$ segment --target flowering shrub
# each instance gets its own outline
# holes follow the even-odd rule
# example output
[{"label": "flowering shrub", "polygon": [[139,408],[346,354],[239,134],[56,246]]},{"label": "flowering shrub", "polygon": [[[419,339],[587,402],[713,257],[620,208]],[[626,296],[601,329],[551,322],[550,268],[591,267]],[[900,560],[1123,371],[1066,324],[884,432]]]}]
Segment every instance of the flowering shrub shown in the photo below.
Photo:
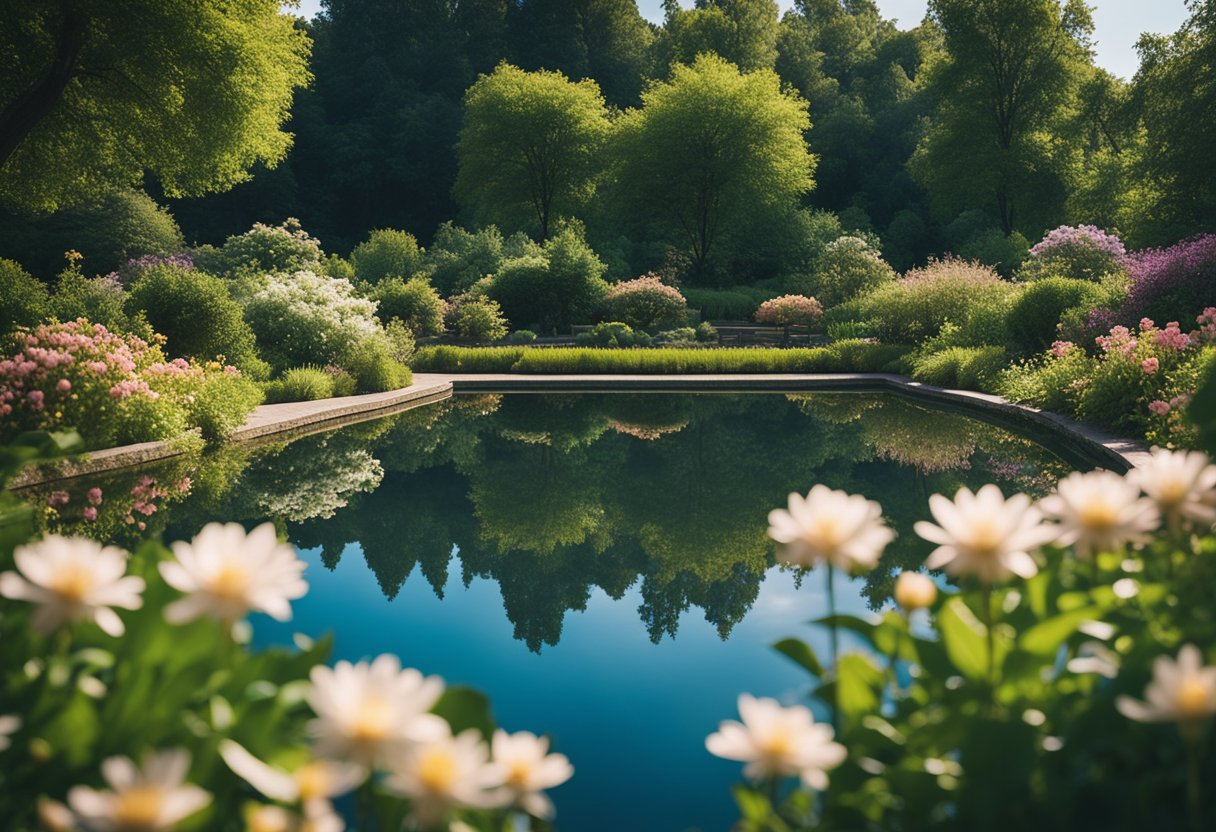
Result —
[{"label": "flowering shrub", "polygon": [[1091,225],[1082,225],[1077,227],[1061,226],[1048,233],[1041,242],[1030,249],[1030,257],[1018,275],[1024,279],[1037,279],[1049,276],[1056,276],[1096,281],[1106,275],[1124,270],[1131,262],[1123,243],[1119,238]]},{"label": "flowering shrub", "polygon": [[1041,352],[1060,337],[1060,323],[1073,309],[1087,314],[1102,297],[1101,288],[1086,280],[1053,276],[1044,278],[1026,286],[1012,303],[1006,321],[1010,348],[1019,355],[1026,356]]},{"label": "flowering shrub", "polygon": [[12,354],[0,363],[0,440],[6,440],[22,430],[52,430],[75,425],[94,447],[176,437],[190,427],[201,427],[207,439],[220,438],[230,433],[260,401],[260,391],[234,368],[213,363],[202,367],[182,359],[166,362],[160,349],[136,337],[118,335],[97,324],[82,319],[66,324],[43,325],[14,338]]},{"label": "flowering shrub", "polygon": [[896,274],[875,249],[865,240],[858,237],[846,236],[837,239],[828,244],[816,260],[812,284],[815,297],[829,307],[848,301],[885,283],[892,282],[896,279]]},{"label": "flowering shrub", "polygon": [[973,314],[986,309],[1001,309],[1017,290],[1013,285],[1003,280],[991,269],[982,265],[952,258],[932,262],[922,269],[910,270],[902,279],[882,286],[861,297],[856,314],[860,320],[869,321],[876,336],[890,343],[916,343],[937,333],[948,320],[966,329]]},{"label": "flowering shrub", "polygon": [[212,253],[205,263],[206,267],[231,276],[240,273],[289,272],[305,270],[320,271],[324,253],[318,240],[310,236],[302,227],[297,219],[289,218],[280,226],[268,226],[258,222],[245,234],[230,236],[218,251]]},{"label": "flowering shrub", "polygon": [[127,308],[129,297],[123,286],[113,277],[86,278],[81,270],[78,261],[73,261],[69,267],[60,274],[49,307],[50,316],[62,322],[85,318],[91,322],[101,324],[113,332],[138,335],[146,340],[152,337],[152,331],[145,320],[137,314],[129,314]]},{"label": "flowering shrub", "polygon": [[786,295],[763,302],[755,314],[756,322],[777,326],[814,326],[823,315],[823,306],[816,298],[799,295]]},{"label": "flowering shrub", "polygon": [[1185,320],[1197,310],[1216,305],[1216,235],[1209,234],[1178,243],[1166,249],[1141,251],[1131,256],[1129,266],[1131,281],[1127,299],[1113,320],[1120,322],[1131,322],[1147,316],[1158,320]]},{"label": "flowering shrub", "polygon": [[604,311],[609,320],[622,322],[633,328],[648,331],[681,326],[687,321],[687,300],[677,288],[663,283],[656,275],[646,275],[613,285],[604,298]]},{"label": "flowering shrub", "polygon": [[129,286],[138,278],[148,271],[162,266],[184,271],[191,271],[195,269],[195,263],[189,252],[170,255],[147,254],[140,257],[129,259],[123,266],[106,276],[116,280],[124,286]]}]

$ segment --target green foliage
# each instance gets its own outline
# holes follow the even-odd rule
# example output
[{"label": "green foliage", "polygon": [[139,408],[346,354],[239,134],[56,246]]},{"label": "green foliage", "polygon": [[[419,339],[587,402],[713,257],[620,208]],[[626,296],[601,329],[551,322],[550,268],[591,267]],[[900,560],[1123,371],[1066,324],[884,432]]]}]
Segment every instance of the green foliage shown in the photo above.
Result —
[{"label": "green foliage", "polygon": [[432,336],[442,334],[444,327],[444,302],[424,276],[405,280],[397,276],[381,280],[372,289],[369,296],[378,303],[377,317],[382,321],[400,320],[418,336]]},{"label": "green foliage", "polygon": [[404,231],[389,229],[378,229],[372,231],[367,239],[351,252],[350,261],[359,280],[375,284],[387,278],[411,279],[424,270],[424,252],[413,235]]},{"label": "green foliage", "polygon": [[1012,401],[1025,402],[1056,413],[1075,413],[1079,389],[1072,383],[1087,376],[1092,370],[1092,360],[1080,349],[1072,349],[1060,358],[1039,358],[1011,365],[1001,376],[996,386],[996,392]]},{"label": "green foliage", "polygon": [[1097,306],[1102,297],[1102,290],[1091,281],[1059,277],[1051,277],[1031,283],[1020,293],[1010,308],[1007,322],[1011,349],[1017,354],[1025,356],[1041,352],[1062,336],[1059,330],[1061,321],[1071,309],[1085,314]]},{"label": "green foliage", "polygon": [[707,343],[717,341],[719,336],[716,328],[711,325],[708,321],[702,321],[695,327],[695,338],[698,342]]},{"label": "green foliage", "polygon": [[497,301],[471,293],[456,296],[449,300],[445,316],[445,325],[448,331],[460,338],[476,341],[495,341],[504,338],[508,331],[507,319],[503,316],[502,309]]},{"label": "green foliage", "polygon": [[208,361],[221,357],[255,379],[267,377],[268,368],[257,354],[254,332],[244,320],[242,306],[232,298],[226,281],[200,271],[167,265],[159,265],[142,270],[130,289],[127,308],[132,315],[142,315],[156,333],[165,337],[167,352],[172,355]]},{"label": "green foliage", "polygon": [[133,334],[146,339],[151,337],[152,332],[147,323],[141,316],[127,314],[128,294],[116,280],[108,277],[86,278],[75,263],[60,274],[49,307],[51,317],[64,323],[83,317],[93,323],[98,323],[115,332]]},{"label": "green foliage", "polygon": [[6,335],[17,327],[31,327],[45,320],[50,315],[50,296],[45,286],[25,271],[19,264],[12,260],[0,259],[0,336]]},{"label": "green foliage", "polygon": [[475,232],[465,230],[445,221],[436,232],[432,244],[426,254],[425,265],[434,286],[442,293],[449,296],[466,291],[483,278],[497,273],[504,259],[521,256],[535,246],[524,235],[517,235],[505,241],[497,227],[492,225]]},{"label": "green foliage", "polygon": [[826,306],[834,306],[853,299],[886,283],[893,282],[896,278],[894,271],[866,241],[857,237],[843,236],[829,243],[816,261],[811,294]]},{"label": "green foliage", "polygon": [[242,426],[252,411],[264,401],[264,394],[261,385],[245,375],[230,375],[220,372],[209,372],[202,376],[191,387],[190,400],[186,418],[189,425],[198,427],[207,442],[218,442],[228,439],[236,429]]},{"label": "green foliage", "polygon": [[144,2],[133,4],[105,4],[87,9],[40,5],[0,19],[0,40],[9,46],[6,70],[0,82],[0,166],[0,196],[43,211],[135,184],[150,173],[169,195],[195,194],[224,189],[244,180],[257,162],[272,166],[284,158],[292,137],[282,129],[295,91],[310,79],[306,63],[311,45],[305,30],[275,0],[258,0],[215,7],[204,14],[190,1]]},{"label": "green foliage", "polygon": [[376,333],[349,346],[339,361],[340,366],[354,378],[357,391],[370,393],[389,391],[409,386],[412,376],[406,362],[412,357],[401,340],[395,340],[385,333]]},{"label": "green foliage", "polygon": [[522,329],[510,333],[505,340],[507,344],[518,345],[523,345],[532,343],[536,341],[537,337],[536,333],[530,330]]},{"label": "green foliage", "polygon": [[210,258],[196,259],[202,269],[229,276],[270,272],[288,272],[306,270],[324,273],[324,253],[318,240],[307,233],[297,219],[289,218],[280,225],[272,226],[257,223],[247,232],[229,237],[221,248]]},{"label": "green foliage", "polygon": [[777,53],[779,7],[773,0],[708,0],[691,9],[684,9],[675,4],[665,6],[666,20],[656,43],[660,66],[669,68],[676,64],[690,64],[703,54],[716,54],[745,71],[772,69]]},{"label": "green foliage", "polygon": [[1002,276],[1009,277],[1013,275],[1028,257],[1030,246],[1026,238],[1019,231],[1007,235],[994,228],[978,233],[959,246],[956,253],[964,259],[978,262],[996,269]]},{"label": "green foliage", "polygon": [[565,228],[549,239],[539,251],[504,262],[488,287],[488,295],[501,305],[503,313],[514,328],[529,327],[546,332],[589,321],[609,288],[602,276],[606,267],[576,229]]},{"label": "green foliage", "polygon": [[573,217],[593,194],[596,177],[602,165],[601,149],[609,134],[610,124],[602,95],[594,80],[572,81],[559,71],[526,72],[503,62],[489,75],[482,75],[465,94],[464,120],[458,147],[460,165],[454,192],[484,222],[496,222],[513,229],[535,229],[542,240],[548,238],[560,219]]},{"label": "green foliage", "polygon": [[1006,366],[1006,353],[1000,346],[982,346],[978,347],[952,347],[920,356],[913,362],[911,376],[915,380],[942,387],[985,391],[991,389]]},{"label": "green foliage", "polygon": [[265,396],[268,403],[307,401],[314,401],[332,397],[334,393],[334,377],[320,368],[314,367],[300,367],[287,370],[281,377],[265,385]]},{"label": "green foliage", "polygon": [[700,310],[702,318],[706,320],[734,320],[751,321],[761,303],[780,294],[776,291],[745,286],[741,286],[728,289],[712,289],[689,287],[683,291],[691,308]]},{"label": "green foliage", "polygon": [[643,95],[643,107],[625,112],[618,121],[613,155],[621,210],[637,225],[656,224],[689,255],[694,276],[705,277],[718,238],[757,215],[782,217],[813,184],[814,158],[809,154],[804,136],[809,126],[806,101],[782,90],[779,77],[769,69],[745,74],[718,56],[699,55],[693,65],[676,64],[669,80],[653,84]]},{"label": "green foliage", "polygon": [[636,332],[627,324],[620,322],[604,322],[595,325],[590,331],[579,333],[575,342],[581,346],[605,348],[618,348],[647,347],[651,345],[652,339],[650,335],[643,331]]}]

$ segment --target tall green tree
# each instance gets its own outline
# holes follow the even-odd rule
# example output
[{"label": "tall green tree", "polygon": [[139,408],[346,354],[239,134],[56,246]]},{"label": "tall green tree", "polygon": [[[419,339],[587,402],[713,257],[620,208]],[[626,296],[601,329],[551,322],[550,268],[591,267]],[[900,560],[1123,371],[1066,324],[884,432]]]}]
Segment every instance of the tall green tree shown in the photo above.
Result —
[{"label": "tall green tree", "polygon": [[542,240],[548,238],[557,218],[570,217],[592,196],[601,160],[601,150],[612,128],[598,84],[590,80],[572,82],[559,72],[538,71],[529,73],[505,63],[477,80],[465,95],[465,115],[458,146],[459,170],[455,186],[456,197],[470,206],[481,221],[497,223],[509,229],[535,229]]},{"label": "tall green tree", "polygon": [[284,129],[294,90],[308,82],[309,38],[277,0],[233,0],[223,3],[200,3],[189,0],[49,0],[8,2],[0,19],[0,172],[0,198],[43,211],[138,183],[150,173],[168,194],[181,195],[223,190],[247,178],[255,163],[274,165],[285,157],[292,138]]},{"label": "tall green tree", "polygon": [[1018,228],[1031,237],[1062,218],[1068,178],[1067,151],[1058,140],[1076,105],[1076,88],[1091,64],[1089,38],[1093,28],[1090,13],[1082,0],[930,0],[929,13],[944,35],[944,51],[932,67],[930,83],[940,102],[933,126],[919,148],[914,168],[946,219],[968,208],[987,210],[1007,236]]},{"label": "tall green tree", "polygon": [[745,71],[772,67],[776,56],[779,10],[776,0],[697,0],[693,9],[682,9],[676,0],[664,0],[665,22],[657,42],[661,66],[670,67],[678,63],[690,63],[699,55],[705,53],[717,54]]},{"label": "tall green tree", "polygon": [[782,89],[780,79],[772,69],[743,73],[722,57],[702,54],[692,65],[677,64],[669,81],[655,84],[643,95],[643,107],[626,112],[619,120],[614,154],[618,194],[624,214],[640,222],[661,224],[688,254],[694,276],[708,279],[715,246],[731,224],[743,225],[759,212],[790,210],[814,185],[815,158],[810,154],[804,135],[810,126],[806,100]]}]

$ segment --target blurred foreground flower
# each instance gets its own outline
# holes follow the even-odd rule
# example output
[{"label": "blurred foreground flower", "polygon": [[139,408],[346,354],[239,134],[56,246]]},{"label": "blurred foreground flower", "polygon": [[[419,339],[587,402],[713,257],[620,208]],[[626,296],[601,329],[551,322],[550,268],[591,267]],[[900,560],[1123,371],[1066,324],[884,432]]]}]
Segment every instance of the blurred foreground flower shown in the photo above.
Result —
[{"label": "blurred foreground flower", "polygon": [[307,583],[300,577],[305,567],[291,546],[279,542],[273,524],[264,523],[247,534],[239,523],[212,523],[205,526],[190,543],[176,542],[172,544],[175,561],[160,564],[160,571],[166,582],[187,596],[165,607],[165,616],[171,623],[180,624],[205,616],[230,624],[252,611],[263,612],[282,622],[291,618],[290,600],[301,598],[307,591]]},{"label": "blurred foreground flower", "polygon": [[385,653],[370,663],[340,661],[332,668],[322,666],[314,667],[310,674],[312,686],[308,701],[318,718],[311,723],[320,755],[351,759],[369,767],[384,765],[397,758],[413,743],[430,740],[449,732],[447,722],[428,712],[443,694],[444,682],[438,677],[425,677],[415,669],[402,669],[396,656]]},{"label": "blurred foreground flower", "polygon": [[333,813],[330,800],[352,791],[367,778],[367,769],[357,764],[313,759],[289,772],[273,767],[258,759],[236,742],[227,739],[219,745],[220,754],[229,768],[267,798],[290,804],[302,804],[310,818]]},{"label": "blurred foreground flower", "polygon": [[1119,696],[1115,706],[1125,717],[1142,722],[1160,722],[1175,721],[1181,723],[1184,733],[1216,713],[1216,667],[1204,666],[1201,651],[1195,645],[1186,645],[1180,651],[1176,662],[1167,656],[1159,656],[1153,664],[1153,678],[1145,690],[1145,703],[1126,696]]},{"label": "blurred foreground flower", "polygon": [[1054,539],[1059,530],[1043,523],[1042,511],[1032,505],[1031,497],[1019,493],[1006,500],[998,486],[988,483],[974,493],[965,487],[959,489],[953,501],[939,494],[930,497],[930,510],[938,525],[922,520],[914,525],[915,532],[924,539],[939,545],[925,562],[929,569],[943,568],[954,576],[974,576],[988,586],[1013,574],[1028,579],[1037,574],[1038,566],[1029,553]]},{"label": "blurred foreground flower", "polygon": [[127,757],[108,757],[101,765],[102,774],[111,790],[103,791],[81,786],[73,787],[68,794],[68,805],[88,830],[103,832],[159,832],[173,829],[177,824],[210,804],[211,796],[206,790],[184,782],[190,766],[190,753],[182,748],[146,754],[140,769]]},{"label": "blurred foreground flower", "polygon": [[498,729],[492,737],[491,747],[493,763],[501,768],[501,777],[506,789],[512,794],[514,802],[530,814],[543,819],[550,819],[555,815],[552,801],[542,792],[562,784],[573,776],[574,770],[566,756],[549,752],[549,740],[525,731],[510,734]]},{"label": "blurred foreground flower", "polygon": [[834,731],[830,725],[815,723],[811,711],[803,706],[782,707],[776,700],[741,694],[737,702],[742,722],[728,720],[721,723],[718,731],[706,737],[706,748],[715,756],[747,763],[743,774],[752,780],[798,776],[807,787],[822,790],[828,786],[827,771],[840,765],[848,755],[845,746],[833,741]]},{"label": "blurred foreground flower", "polygon": [[7,750],[11,745],[11,735],[21,729],[22,721],[18,716],[10,715],[0,716],[0,751]]},{"label": "blurred foreground flower", "polygon": [[1150,533],[1159,527],[1160,515],[1153,501],[1142,497],[1140,485],[1134,480],[1106,470],[1097,470],[1086,473],[1075,472],[1060,480],[1056,492],[1040,501],[1040,508],[1049,516],[1060,521],[1059,545],[1074,545],[1078,558],[1089,559],[1098,552],[1117,550],[1126,544],[1144,542]]},{"label": "blurred foreground flower", "polygon": [[809,567],[821,561],[848,571],[856,567],[867,570],[876,565],[883,550],[894,538],[894,532],[883,524],[881,506],[860,496],[830,489],[823,485],[815,485],[805,498],[796,492],[789,495],[788,510],[778,508],[769,513],[769,536],[778,543],[781,558],[790,564]]},{"label": "blurred foreground flower", "polygon": [[10,599],[27,601],[40,605],[30,624],[36,632],[47,634],[68,623],[91,619],[107,634],[117,637],[124,633],[124,624],[111,607],[133,610],[142,607],[143,578],[125,575],[128,557],[126,552],[115,547],[104,547],[92,540],[51,535],[41,541],[16,548],[14,558],[19,574],[12,572],[0,573],[0,595]]},{"label": "blurred foreground flower", "polygon": [[1129,473],[1128,477],[1141,488],[1157,505],[1172,531],[1177,531],[1185,521],[1193,522],[1207,529],[1216,521],[1216,468],[1202,451],[1172,451],[1153,447],[1149,460]]},{"label": "blurred foreground flower", "polygon": [[935,602],[938,594],[937,586],[931,578],[919,572],[905,571],[900,573],[895,583],[894,596],[897,605],[908,612],[929,607]]},{"label": "blurred foreground flower", "polygon": [[501,768],[488,762],[490,751],[477,729],[468,729],[453,737],[445,722],[443,732],[429,740],[412,745],[393,765],[384,783],[390,791],[411,800],[413,822],[424,828],[432,828],[441,823],[449,810],[456,808],[491,808],[503,805],[509,797],[502,788],[503,780]]},{"label": "blurred foreground flower", "polygon": [[343,820],[331,810],[318,814],[308,814],[302,815],[277,805],[254,805],[249,806],[245,812],[245,832],[342,832],[346,828]]}]

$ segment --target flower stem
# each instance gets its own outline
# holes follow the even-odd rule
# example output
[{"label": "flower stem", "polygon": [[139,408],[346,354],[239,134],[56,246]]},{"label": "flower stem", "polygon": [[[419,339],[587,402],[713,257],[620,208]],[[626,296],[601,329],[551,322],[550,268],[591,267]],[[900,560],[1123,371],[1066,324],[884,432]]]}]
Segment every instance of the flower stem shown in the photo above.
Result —
[{"label": "flower stem", "polygon": [[983,609],[987,648],[987,679],[991,698],[995,703],[996,685],[996,672],[994,626],[994,615],[992,607],[993,593],[991,584],[985,584],[983,590]]},{"label": "flower stem", "polygon": [[835,568],[830,562],[826,569],[827,592],[829,607],[829,621],[831,660],[833,683],[832,722],[835,731],[839,732],[839,703],[840,699],[839,690],[838,657],[839,648],[834,585]]},{"label": "flower stem", "polygon": [[1199,742],[1197,738],[1186,742],[1188,753],[1188,808],[1190,825],[1192,832],[1199,832],[1203,829],[1199,769]]}]

